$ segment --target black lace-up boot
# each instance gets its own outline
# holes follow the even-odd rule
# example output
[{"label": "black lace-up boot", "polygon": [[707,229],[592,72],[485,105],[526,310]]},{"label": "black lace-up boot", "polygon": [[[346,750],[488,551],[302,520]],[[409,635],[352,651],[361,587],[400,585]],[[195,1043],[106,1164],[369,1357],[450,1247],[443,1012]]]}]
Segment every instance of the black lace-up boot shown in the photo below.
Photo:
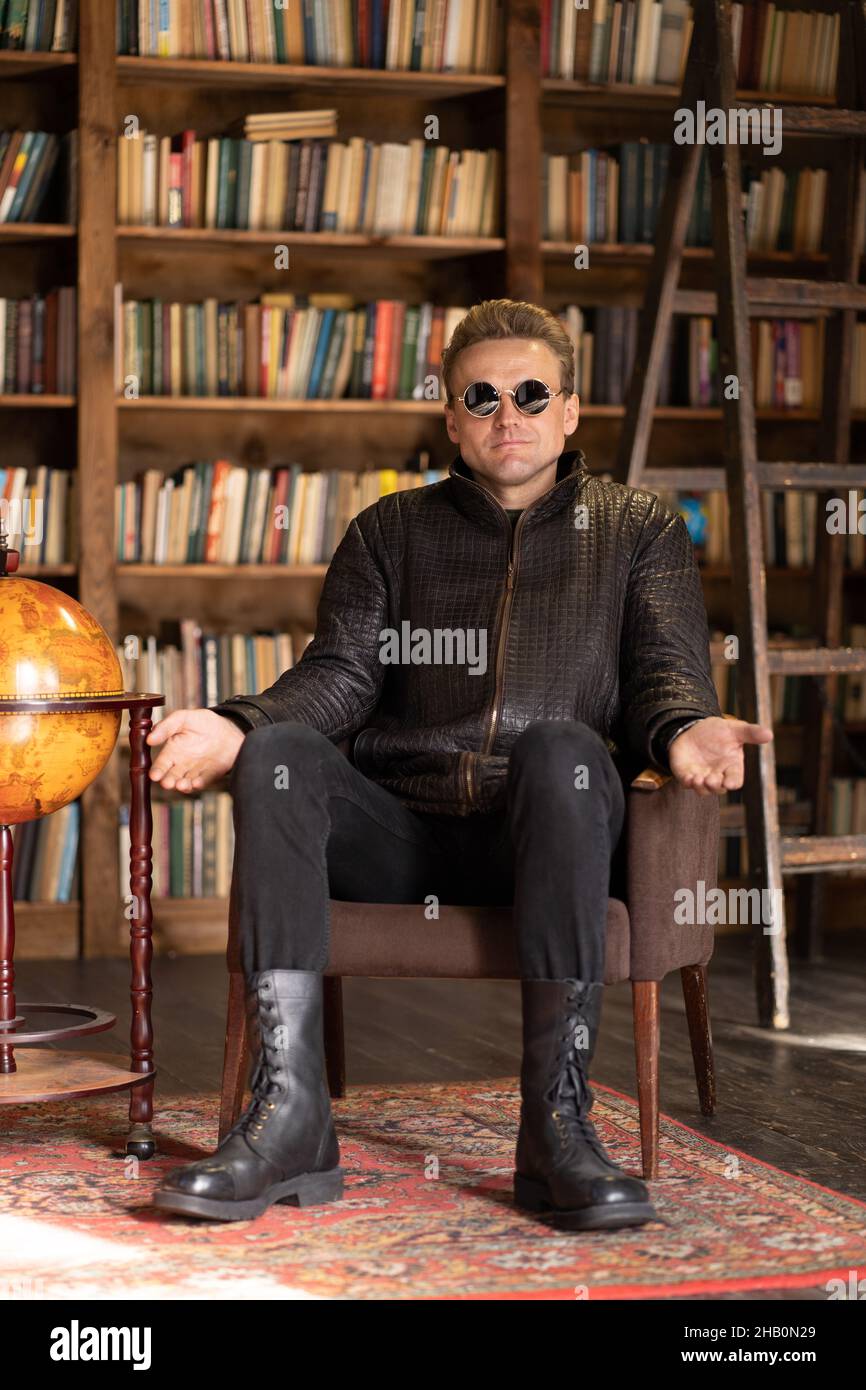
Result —
[{"label": "black lace-up boot", "polygon": [[253,1062],[250,1105],[210,1157],[172,1171],[154,1195],[154,1205],[162,1210],[213,1220],[241,1220],[256,1217],[273,1203],[290,1202],[306,1206],[338,1199],[343,1194],[343,1173],[339,1166],[339,1149],[324,1074],[322,975],[317,972],[272,970],[247,976],[247,1018]]},{"label": "black lace-up boot", "polygon": [[607,1154],[589,1116],[594,1099],[587,1076],[597,1039],[604,985],[573,980],[522,980],[524,1047],[521,1074],[521,1114],[515,1161],[514,1190],[516,1205],[537,1212],[551,1211],[560,1227],[577,1230],[617,1228],[658,1219],[643,1180],[626,1175]]}]

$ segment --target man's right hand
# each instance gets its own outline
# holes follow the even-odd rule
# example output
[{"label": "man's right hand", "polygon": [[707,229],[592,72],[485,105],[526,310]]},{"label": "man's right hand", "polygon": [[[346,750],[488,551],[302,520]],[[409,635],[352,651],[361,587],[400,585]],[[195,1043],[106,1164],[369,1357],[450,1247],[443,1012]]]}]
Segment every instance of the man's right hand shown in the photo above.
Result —
[{"label": "man's right hand", "polygon": [[151,745],[164,745],[149,771],[150,778],[169,790],[175,788],[181,792],[199,791],[225,775],[232,767],[246,735],[234,722],[209,709],[182,709],[174,711],[155,724],[146,740]]}]

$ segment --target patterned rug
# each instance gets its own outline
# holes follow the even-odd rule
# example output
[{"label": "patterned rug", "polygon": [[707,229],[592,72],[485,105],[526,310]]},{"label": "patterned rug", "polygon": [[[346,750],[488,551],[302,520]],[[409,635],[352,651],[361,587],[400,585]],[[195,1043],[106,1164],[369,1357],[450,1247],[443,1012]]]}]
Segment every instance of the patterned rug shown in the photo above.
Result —
[{"label": "patterned rug", "polygon": [[[159,1154],[139,1164],[122,1153],[127,1101],[121,1097],[6,1108],[0,1119],[0,1283],[5,1296],[30,1298],[281,1299],[616,1299],[805,1287],[866,1276],[866,1205],[763,1163],[663,1116],[660,1178],[650,1186],[659,1222],[614,1232],[565,1233],[513,1207],[513,1157],[519,1111],[518,1081],[509,1078],[481,1083],[349,1087],[347,1098],[333,1103],[347,1185],[343,1201],[302,1210],[276,1205],[252,1222],[210,1224],[155,1212],[150,1193],[169,1168],[212,1152],[216,1142],[217,1097],[156,1101]],[[640,1173],[637,1106],[632,1099],[594,1083],[596,1125],[613,1158],[631,1172]]]}]

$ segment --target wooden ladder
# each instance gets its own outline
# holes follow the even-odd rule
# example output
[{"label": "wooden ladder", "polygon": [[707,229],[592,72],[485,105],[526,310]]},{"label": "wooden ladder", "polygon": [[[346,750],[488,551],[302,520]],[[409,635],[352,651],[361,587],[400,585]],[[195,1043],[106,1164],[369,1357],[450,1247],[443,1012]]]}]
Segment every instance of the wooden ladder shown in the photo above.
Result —
[{"label": "wooden ladder", "polygon": [[[850,463],[852,349],[857,309],[866,309],[866,287],[859,284],[858,233],[863,217],[863,154],[866,131],[866,0],[786,0],[776,8],[818,10],[840,15],[836,107],[760,104],[781,111],[782,133],[837,137],[828,143],[828,261],[826,279],[747,278],[744,220],[741,209],[741,161],[738,143],[706,144],[711,178],[714,292],[679,290],[679,274],[697,178],[701,145],[673,143],[642,311],[614,474],[619,481],[650,489],[725,489],[728,494],[735,625],[739,643],[738,684],[742,718],[772,727],[770,674],[817,677],[806,691],[804,772],[811,834],[791,837],[780,835],[774,743],[746,747],[744,792],[750,879],[777,907],[770,930],[759,921],[754,928],[757,1004],[761,1026],[789,1027],[788,979],[782,875],[799,873],[799,949],[815,959],[823,907],[823,873],[866,863],[866,835],[828,835],[833,745],[833,714],[839,673],[866,670],[866,649],[843,648],[843,536],[831,536],[822,522],[833,489],[866,486],[866,466]],[[748,317],[778,313],[790,318],[826,318],[819,462],[758,462]],[[672,312],[718,315],[720,382],[738,379],[738,399],[721,390],[725,468],[643,469]],[[779,645],[768,641],[761,490],[817,490],[813,639]],[[694,113],[701,98],[709,110],[757,109],[754,102],[737,99],[729,0],[693,0],[695,20],[679,106]]]}]

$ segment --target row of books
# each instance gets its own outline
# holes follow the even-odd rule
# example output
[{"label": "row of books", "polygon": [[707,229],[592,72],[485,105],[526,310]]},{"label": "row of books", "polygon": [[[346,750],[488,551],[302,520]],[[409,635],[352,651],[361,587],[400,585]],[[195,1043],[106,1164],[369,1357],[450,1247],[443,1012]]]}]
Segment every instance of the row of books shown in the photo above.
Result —
[{"label": "row of books", "polygon": [[60,564],[72,560],[78,551],[78,509],[75,492],[77,484],[76,474],[69,469],[37,465],[29,469],[22,466],[0,467],[0,515],[3,519],[8,545],[20,551],[22,565]]},{"label": "row of books", "polygon": [[194,618],[183,618],[171,626],[174,631],[148,635],[140,641],[140,655],[131,656],[122,643],[116,649],[124,675],[124,688],[163,692],[166,698],[166,705],[154,711],[154,721],[164,717],[168,711],[185,708],[209,708],[239,693],[263,691],[274,684],[282,673],[296,664],[314,634],[302,631],[208,633]]},{"label": "row of books", "polygon": [[73,394],[76,389],[76,293],[75,287],[62,287],[41,295],[36,294],[24,299],[0,298],[0,392],[30,394]]},{"label": "row of books", "polygon": [[116,485],[115,532],[116,556],[119,561],[165,564],[204,563],[235,564],[327,564],[354,515],[387,493],[442,480],[448,471],[419,466],[410,470],[374,469],[361,472],[342,470],[309,471],[294,463],[286,466],[249,468],[221,459],[185,465],[166,476],[160,469],[146,469],[136,480]]},{"label": "row of books", "polygon": [[34,221],[43,206],[60,153],[61,139],[57,134],[41,131],[8,130],[0,132],[0,223],[23,222]]},{"label": "row of books", "polygon": [[[567,155],[544,154],[542,168],[542,233],[544,240],[590,243],[654,243],[671,145],[635,140],[604,149],[589,149]],[[828,170],[822,168],[794,170],[770,169],[758,174],[744,166],[742,200],[747,248],[752,251],[819,252],[822,248]],[[686,234],[686,245],[711,246],[712,238],[709,163],[704,151],[699,160],[698,179]]]},{"label": "row of books", "polygon": [[263,294],[256,304],[222,303],[212,298],[196,304],[128,300],[117,305],[116,346],[117,390],[128,395],[257,396],[280,399],[438,399],[442,350],[467,309],[382,299],[354,309],[352,296]]},{"label": "row of books", "polygon": [[[207,790],[195,797],[154,798],[152,805],[153,826],[152,837],[153,855],[152,898],[186,898],[229,897],[234,854],[234,831],[231,793]],[[120,858],[119,889],[121,898],[128,901],[130,890],[129,868],[130,858],[129,804],[120,807],[119,826],[119,848]]]},{"label": "row of books", "polygon": [[117,221],[132,224],[318,232],[325,231],[381,235],[495,235],[499,224],[501,155],[497,149],[454,149],[422,139],[379,143],[357,137],[345,142],[316,139],[256,141],[230,137],[196,140],[194,130],[173,138],[141,131],[135,138],[118,137]]},{"label": "row of books", "polygon": [[[816,409],[820,407],[824,343],[824,320],[769,319],[752,317],[749,322],[755,405],[762,409]],[[585,310],[573,304],[556,311],[571,337],[575,352],[576,390],[585,404],[623,404],[635,356],[640,309],[630,305],[602,306]],[[718,341],[713,317],[675,314],[664,346],[657,402],[658,406],[717,407],[722,399],[718,368]],[[855,325],[852,371],[852,408],[866,409],[866,320]]]},{"label": "row of books", "polygon": [[[118,392],[127,396],[240,396],[279,399],[440,399],[441,352],[466,309],[383,299],[353,309],[351,295],[263,295],[257,303],[124,301],[117,287],[116,380]],[[755,399],[759,408],[817,408],[820,404],[824,321],[751,318],[750,323]],[[600,306],[586,310],[570,304],[557,311],[575,346],[576,392],[589,404],[623,404],[636,350],[639,309],[630,305]],[[721,400],[714,319],[703,315],[675,315],[665,346],[658,397],[658,405],[717,406]],[[866,321],[855,325],[851,402],[856,410],[866,407]]]},{"label": "row of books", "polygon": [[75,48],[77,29],[77,0],[0,0],[0,49],[35,51],[70,51]]},{"label": "row of books", "polygon": [[80,801],[76,800],[54,813],[38,820],[25,822],[11,826],[13,849],[13,866],[12,877],[13,899],[17,901],[33,901],[70,902],[78,898],[79,890],[78,848],[80,821]]},{"label": "row of books", "polygon": [[[577,6],[573,0],[542,0],[542,62],[544,75],[599,83],[620,82],[639,85],[682,84],[694,20],[692,0],[589,0]],[[834,92],[839,52],[840,18],[838,14],[783,9],[771,3],[756,3],[730,5],[736,78],[739,89],[810,95],[830,95]]]},{"label": "row of books", "polygon": [[162,0],[158,7],[139,0],[117,0],[117,52],[150,56],[448,72],[499,72],[503,27],[503,0],[352,0],[244,0]]}]

